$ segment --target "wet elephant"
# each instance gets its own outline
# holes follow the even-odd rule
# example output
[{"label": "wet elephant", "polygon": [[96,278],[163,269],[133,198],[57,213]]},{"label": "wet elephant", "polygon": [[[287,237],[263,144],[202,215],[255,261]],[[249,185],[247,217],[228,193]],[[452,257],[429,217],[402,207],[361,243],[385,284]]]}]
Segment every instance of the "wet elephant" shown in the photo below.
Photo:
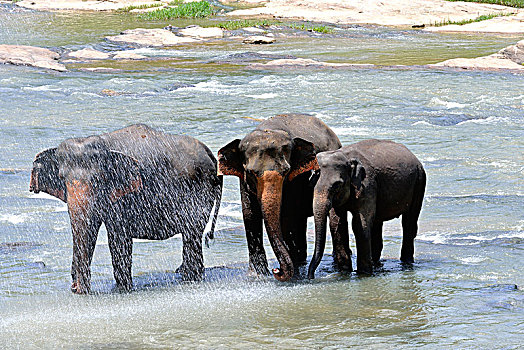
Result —
[{"label": "wet elephant", "polygon": [[[308,277],[314,279],[314,273],[323,255],[326,236],[326,219],[329,211],[333,208],[344,224],[338,227],[345,230],[339,234],[347,238],[348,227],[347,220],[347,210],[353,214],[352,227],[356,241],[357,255],[357,272],[369,274],[373,272],[373,265],[379,263],[383,246],[382,231],[383,222],[402,216],[403,237],[400,261],[412,264],[414,253],[414,241],[418,228],[417,223],[422,204],[426,182],[426,175],[422,165],[416,157],[404,146],[395,142],[371,139],[352,144],[335,151],[318,153],[317,158],[320,172],[320,176],[315,186],[313,203],[316,238],[314,255],[309,266]],[[351,254],[347,240],[340,248]]]},{"label": "wet elephant", "polygon": [[37,193],[41,191],[48,193],[67,203],[73,236],[72,291],[79,294],[89,293],[90,287],[90,266],[100,226],[103,222],[107,228],[108,240],[117,287],[122,290],[130,290],[132,286],[131,261],[132,262],[132,238],[162,240],[181,233],[183,241],[183,261],[179,271],[185,280],[200,280],[203,275],[202,235],[214,204],[215,208],[209,237],[213,234],[222,192],[222,177],[217,175],[217,162],[211,151],[201,142],[191,137],[168,134],[153,129],[145,125],[138,124],[98,136],[67,139],[56,148],[51,148],[38,154],[33,164],[30,183],[30,191]]},{"label": "wet elephant", "polygon": [[320,120],[310,115],[298,114],[277,115],[264,121],[242,139],[236,139],[218,151],[219,174],[239,176],[243,216],[247,238],[250,266],[258,274],[268,274],[267,259],[263,245],[262,226],[264,222],[271,245],[281,267],[273,270],[274,276],[281,281],[289,280],[293,276],[295,267],[307,261],[306,240],[307,218],[313,214],[312,209],[313,189],[310,180],[313,171],[317,166],[315,154],[319,152],[338,149],[341,145],[337,137],[331,129]]}]

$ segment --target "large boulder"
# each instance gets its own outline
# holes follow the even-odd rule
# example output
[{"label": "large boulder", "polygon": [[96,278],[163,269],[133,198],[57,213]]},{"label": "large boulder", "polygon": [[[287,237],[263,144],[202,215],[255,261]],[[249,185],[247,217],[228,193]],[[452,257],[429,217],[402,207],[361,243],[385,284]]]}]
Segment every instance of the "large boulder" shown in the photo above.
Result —
[{"label": "large boulder", "polygon": [[62,64],[58,62],[59,54],[48,49],[37,47],[17,45],[0,45],[0,63],[4,63],[18,65],[24,65],[60,71],[67,71],[66,67]]},{"label": "large boulder", "polygon": [[499,51],[499,54],[503,55],[505,58],[509,59],[518,64],[524,64],[524,40],[522,40],[513,45],[512,45],[503,49]]},{"label": "large boulder", "polygon": [[153,47],[172,46],[200,41],[194,38],[177,36],[169,30],[161,29],[150,29],[138,28],[136,29],[126,30],[119,35],[106,37],[107,40],[114,42],[138,46],[149,46]]}]

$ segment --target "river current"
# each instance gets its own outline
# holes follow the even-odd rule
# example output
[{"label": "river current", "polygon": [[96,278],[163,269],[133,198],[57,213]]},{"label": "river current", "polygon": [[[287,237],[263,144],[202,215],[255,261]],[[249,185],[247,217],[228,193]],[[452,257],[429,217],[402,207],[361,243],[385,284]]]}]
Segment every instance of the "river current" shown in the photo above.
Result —
[{"label": "river current", "polygon": [[[404,348],[518,349],[524,342],[524,231],[524,76],[505,72],[472,72],[423,68],[258,70],[215,63],[245,52],[303,57],[335,62],[423,65],[452,57],[486,55],[517,41],[517,37],[455,35],[361,26],[345,28],[344,36],[287,39],[270,46],[257,47],[234,44],[199,45],[173,50],[142,49],[147,56],[166,55],[191,64],[175,66],[140,62],[116,72],[90,72],[77,69],[60,73],[0,64],[0,304],[0,348],[241,348],[324,349],[354,347],[363,349]],[[30,172],[35,153],[57,145],[65,138],[98,134],[140,122],[168,132],[192,135],[207,144],[215,154],[220,147],[252,130],[261,119],[288,112],[311,113],[332,127],[344,145],[368,138],[390,139],[404,144],[423,162],[429,179],[420,220],[413,269],[404,269],[399,262],[401,227],[399,219],[384,224],[384,269],[374,276],[341,275],[333,269],[329,245],[314,282],[303,278],[283,284],[270,277],[255,278],[247,273],[247,255],[237,178],[226,177],[215,240],[204,251],[206,277],[203,283],[183,284],[175,270],[181,262],[181,237],[159,242],[135,240],[133,258],[134,292],[127,294],[114,293],[111,262],[104,227],[100,232],[92,265],[92,295],[78,297],[70,292],[72,241],[66,205],[53,197],[28,192]],[[112,48],[101,38],[131,27],[162,25],[141,22],[130,16],[53,14],[22,11],[0,6],[0,43],[34,45],[61,49]],[[309,257],[312,253],[314,233],[311,219],[308,228]],[[277,263],[266,239],[266,250],[273,266]],[[109,97],[104,90],[117,92]]]}]

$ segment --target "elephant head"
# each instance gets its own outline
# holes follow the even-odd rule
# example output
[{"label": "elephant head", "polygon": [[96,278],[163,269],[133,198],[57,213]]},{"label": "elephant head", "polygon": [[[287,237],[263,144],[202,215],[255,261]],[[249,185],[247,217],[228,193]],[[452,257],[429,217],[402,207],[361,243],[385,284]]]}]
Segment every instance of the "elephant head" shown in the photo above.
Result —
[{"label": "elephant head", "polygon": [[314,273],[320,262],[324,252],[326,237],[326,227],[330,209],[342,206],[352,200],[357,200],[363,196],[365,190],[364,181],[366,177],[366,169],[358,158],[354,158],[348,159],[346,155],[339,150],[318,153],[317,158],[320,174],[314,190],[313,209],[316,235],[314,255],[310,263],[308,274],[308,278],[314,278]]},{"label": "elephant head", "polygon": [[248,190],[257,196],[262,209],[262,215],[271,245],[281,267],[273,270],[274,276],[281,281],[287,281],[293,276],[294,268],[288,249],[284,242],[281,227],[281,210],[283,185],[287,181],[291,181],[297,176],[303,173],[317,168],[314,145],[310,142],[300,138],[293,138],[286,132],[279,130],[255,130],[242,139],[236,139],[218,151],[219,174],[237,176],[246,183]]},{"label": "elephant head", "polygon": [[131,157],[125,155],[120,152],[110,150],[98,135],[86,138],[68,139],[61,143],[58,148],[52,148],[37,154],[33,164],[30,183],[30,191],[35,193],[46,192],[58,198],[67,203],[73,233],[72,291],[79,294],[88,293],[90,288],[90,265],[99,228],[102,222],[105,209],[127,194],[138,190],[142,184],[137,161]]}]

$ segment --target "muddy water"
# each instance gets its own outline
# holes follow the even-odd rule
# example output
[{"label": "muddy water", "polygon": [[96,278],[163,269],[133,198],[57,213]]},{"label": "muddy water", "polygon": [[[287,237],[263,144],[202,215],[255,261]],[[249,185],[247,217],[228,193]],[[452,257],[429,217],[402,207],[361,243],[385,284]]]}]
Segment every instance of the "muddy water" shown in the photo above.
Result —
[{"label": "muddy water", "polygon": [[[504,73],[437,71],[418,69],[305,70],[261,71],[212,63],[247,51],[357,63],[423,64],[450,57],[488,54],[516,41],[516,37],[429,34],[415,31],[356,27],[328,40],[301,37],[280,41],[269,47],[246,47],[238,44],[194,46],[168,53],[194,65],[174,70],[151,63],[112,73],[97,73],[75,70],[65,73],[46,72],[26,67],[0,66],[0,315],[0,348],[244,348],[336,348],[353,346],[359,348],[518,348],[524,342],[523,243],[524,208],[523,157],[524,76]],[[100,233],[93,263],[93,296],[74,296],[69,291],[72,242],[66,206],[48,195],[28,193],[29,173],[34,154],[67,138],[106,132],[139,121],[166,131],[194,135],[216,152],[221,146],[255,128],[255,118],[266,118],[282,112],[313,113],[333,128],[345,144],[372,137],[392,139],[407,145],[424,162],[429,180],[416,243],[416,262],[412,270],[403,269],[399,263],[400,220],[385,224],[384,269],[374,277],[342,276],[331,267],[332,257],[327,253],[314,282],[300,278],[290,283],[279,283],[271,278],[256,278],[247,274],[247,251],[241,219],[238,180],[227,177],[216,238],[205,251],[206,280],[198,284],[181,284],[175,271],[181,260],[181,238],[161,242],[139,241],[134,243],[133,268],[135,291],[130,294],[115,294],[105,229]],[[101,38],[130,27],[162,25],[138,23],[134,18],[105,15],[84,17],[19,11],[0,7],[0,42],[63,48],[110,47]],[[166,55],[166,51],[142,50],[147,56]],[[104,96],[102,89],[116,90],[117,96]],[[313,242],[313,224],[308,227],[309,243]]]}]

